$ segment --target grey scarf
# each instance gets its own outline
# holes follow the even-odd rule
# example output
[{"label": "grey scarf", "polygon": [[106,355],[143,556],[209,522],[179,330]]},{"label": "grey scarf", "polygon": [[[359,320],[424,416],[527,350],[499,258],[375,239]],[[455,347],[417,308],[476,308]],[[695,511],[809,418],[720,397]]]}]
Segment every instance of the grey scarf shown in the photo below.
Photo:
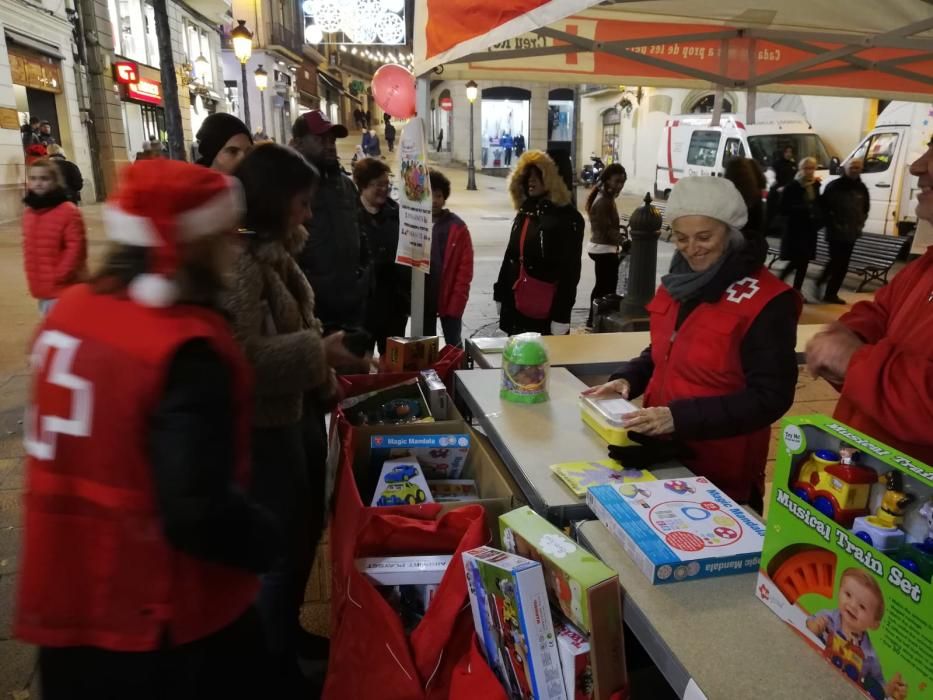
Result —
[{"label": "grey scarf", "polygon": [[731,253],[743,247],[745,243],[743,235],[738,229],[730,228],[729,240],[726,249],[720,258],[714,264],[704,271],[696,272],[691,269],[685,257],[678,251],[674,253],[669,273],[662,277],[661,282],[664,287],[675,300],[682,303],[696,296],[714,279]]}]

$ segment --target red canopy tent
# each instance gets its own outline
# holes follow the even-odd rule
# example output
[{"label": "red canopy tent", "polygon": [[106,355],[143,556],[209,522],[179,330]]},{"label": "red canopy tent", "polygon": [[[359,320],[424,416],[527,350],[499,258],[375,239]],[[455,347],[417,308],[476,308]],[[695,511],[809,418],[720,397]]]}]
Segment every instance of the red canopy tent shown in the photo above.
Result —
[{"label": "red canopy tent", "polygon": [[759,0],[605,0],[415,0],[415,73],[442,72],[445,79],[537,79],[570,83],[608,84],[629,83],[696,88],[712,85],[726,88],[928,101],[933,93],[933,2],[929,0],[850,0],[844,3]]}]

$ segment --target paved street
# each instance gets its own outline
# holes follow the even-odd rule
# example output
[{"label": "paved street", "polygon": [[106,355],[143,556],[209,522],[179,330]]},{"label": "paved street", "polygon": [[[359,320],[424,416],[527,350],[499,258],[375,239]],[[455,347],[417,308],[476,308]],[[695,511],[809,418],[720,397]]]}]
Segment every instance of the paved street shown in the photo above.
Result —
[{"label": "paved street", "polygon": [[[27,388],[26,348],[38,317],[35,302],[28,295],[23,275],[19,222],[0,223],[0,417],[0,700],[36,698],[35,688],[29,693],[35,663],[33,650],[10,639],[10,625],[20,537],[20,502],[23,478],[22,419]],[[443,168],[452,181],[453,192],[448,205],[467,222],[472,234],[475,251],[475,273],[470,300],[464,319],[464,335],[486,334],[495,330],[496,318],[492,292],[514,213],[507,193],[507,180],[500,178],[477,175],[478,192],[466,192],[466,171],[460,168]],[[84,207],[92,264],[99,259],[105,247],[100,217],[100,204]],[[582,278],[579,285],[574,320],[575,332],[579,332],[587,312],[586,308],[593,283],[593,265],[584,257]],[[802,322],[814,323],[832,320],[842,307],[808,306]],[[627,213],[640,204],[643,193],[625,194],[619,208]],[[666,270],[672,250],[671,245],[661,242],[658,270]],[[832,406],[821,393],[822,404],[812,406],[811,410],[831,410]],[[341,145],[341,152],[348,162],[352,148],[346,143]],[[845,293],[851,301],[856,295]],[[581,190],[579,197],[581,204],[584,194]]]}]

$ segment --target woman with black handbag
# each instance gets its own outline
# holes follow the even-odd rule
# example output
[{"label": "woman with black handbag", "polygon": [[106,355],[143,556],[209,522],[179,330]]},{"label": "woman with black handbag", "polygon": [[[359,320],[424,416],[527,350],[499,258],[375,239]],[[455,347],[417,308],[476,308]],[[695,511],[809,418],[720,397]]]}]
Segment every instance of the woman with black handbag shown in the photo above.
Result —
[{"label": "woman with black handbag", "polygon": [[509,188],[517,212],[498,278],[494,286],[494,298],[500,318],[499,327],[510,335],[529,331],[562,336],[569,333],[571,316],[581,271],[584,223],[583,218],[573,205],[571,192],[563,181],[553,160],[542,151],[528,151],[522,155],[512,175]]}]

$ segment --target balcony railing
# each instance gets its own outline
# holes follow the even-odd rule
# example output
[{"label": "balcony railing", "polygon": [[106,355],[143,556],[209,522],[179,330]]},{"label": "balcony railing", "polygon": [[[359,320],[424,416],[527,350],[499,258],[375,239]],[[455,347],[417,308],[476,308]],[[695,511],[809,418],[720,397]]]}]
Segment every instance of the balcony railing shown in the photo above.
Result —
[{"label": "balcony railing", "polygon": [[296,29],[282,25],[281,23],[274,21],[271,24],[270,43],[277,45],[292,51],[298,55],[302,55],[303,37]]}]

